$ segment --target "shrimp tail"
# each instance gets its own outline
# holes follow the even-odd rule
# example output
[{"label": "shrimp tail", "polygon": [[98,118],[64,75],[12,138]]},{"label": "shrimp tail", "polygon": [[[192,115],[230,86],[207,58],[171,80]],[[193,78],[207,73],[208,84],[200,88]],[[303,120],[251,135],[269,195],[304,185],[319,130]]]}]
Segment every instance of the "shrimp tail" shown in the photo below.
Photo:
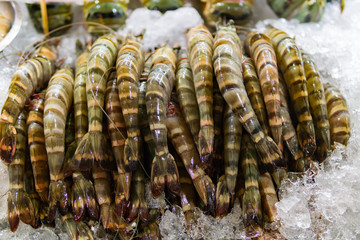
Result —
[{"label": "shrimp tail", "polygon": [[94,238],[90,229],[86,224],[82,222],[76,223],[73,217],[70,213],[69,213],[62,217],[63,224],[65,225],[65,228],[71,240],[72,239],[84,239],[93,240]]},{"label": "shrimp tail", "polygon": [[316,144],[314,136],[315,136],[314,129],[312,122],[302,122],[304,123],[299,123],[297,126],[297,133],[299,141],[300,146],[304,153],[305,157],[311,156],[314,152],[316,148]]},{"label": "shrimp tail", "polygon": [[116,183],[115,202],[116,209],[116,213],[120,215],[124,215],[122,213],[124,212],[128,203],[130,196],[130,195],[131,173],[125,173],[123,174],[119,174]]},{"label": "shrimp tail", "polygon": [[215,214],[216,202],[216,192],[215,187],[211,179],[208,175],[203,175],[202,177],[195,180],[193,180],[193,183],[202,200],[206,205],[208,210],[211,214]]},{"label": "shrimp tail", "polygon": [[257,192],[253,189],[247,189],[244,194],[242,203],[243,209],[244,215],[243,213],[244,219],[244,223],[245,227],[249,227],[250,225],[254,225],[255,222],[258,226],[261,226],[262,222],[261,204],[259,208],[258,202],[259,204],[261,201],[259,192]]},{"label": "shrimp tail", "polygon": [[16,130],[14,126],[8,122],[3,120],[0,120],[0,134],[1,138],[0,143],[0,156],[1,160],[5,165],[9,165],[12,161],[15,153],[16,147]]},{"label": "shrimp tail", "polygon": [[138,215],[142,222],[147,222],[149,216],[147,203],[146,203],[145,199],[141,198],[137,198],[132,200],[130,205],[129,206],[127,221],[129,222],[133,221]]},{"label": "shrimp tail", "polygon": [[200,129],[199,134],[199,145],[201,160],[204,169],[210,168],[211,164],[213,148],[214,128],[213,126],[205,126]]},{"label": "shrimp tail", "polygon": [[113,170],[114,166],[110,156],[111,156],[110,150],[105,137],[102,133],[96,132],[87,132],[83,137],[78,146],[72,159],[68,164],[70,169],[75,170],[85,171],[89,170],[93,167],[94,161],[98,161],[102,169],[109,170]]},{"label": "shrimp tail", "polygon": [[216,217],[222,217],[226,215],[229,207],[230,205],[230,196],[226,183],[226,179],[225,175],[222,175],[219,179],[218,184],[217,182],[216,197]]},{"label": "shrimp tail", "polygon": [[91,218],[98,220],[99,216],[99,208],[95,198],[95,192],[94,187],[91,181],[86,179],[81,173],[75,180],[72,187],[72,207],[75,221],[78,222],[84,217],[86,208]]},{"label": "shrimp tail", "polygon": [[10,230],[14,233],[17,229],[19,224],[19,220],[20,220],[26,224],[33,225],[31,226],[35,225],[35,212],[34,207],[30,198],[24,190],[20,189],[18,190],[11,190],[8,194],[7,204],[8,208],[8,219],[10,226]]},{"label": "shrimp tail", "polygon": [[137,149],[140,149],[140,142],[137,136],[132,138],[128,137],[125,142],[124,153],[125,166],[129,171],[133,171],[137,169],[139,165],[139,153],[137,152],[133,152]]},{"label": "shrimp tail", "polygon": [[255,144],[256,149],[262,162],[263,166],[266,170],[273,173],[278,166],[282,166],[286,165],[282,157],[282,154],[275,142],[268,136],[264,138]]},{"label": "shrimp tail", "polygon": [[153,160],[152,166],[151,177],[152,189],[153,197],[156,198],[163,192],[165,188],[165,184],[172,192],[178,195],[180,194],[180,190],[179,175],[175,160],[169,152],[159,157],[157,155]]},{"label": "shrimp tail", "polygon": [[54,221],[57,208],[59,207],[60,212],[63,216],[64,215],[69,211],[71,201],[70,196],[70,191],[68,186],[63,180],[60,180],[56,181],[52,181],[49,186],[49,209],[48,214],[49,222],[53,222]]},{"label": "shrimp tail", "polygon": [[328,155],[329,151],[330,148],[331,150],[330,136],[329,131],[327,131],[322,129],[317,131],[316,132],[316,137],[322,141],[320,144],[317,144],[316,154],[316,158],[320,163],[324,161]]}]

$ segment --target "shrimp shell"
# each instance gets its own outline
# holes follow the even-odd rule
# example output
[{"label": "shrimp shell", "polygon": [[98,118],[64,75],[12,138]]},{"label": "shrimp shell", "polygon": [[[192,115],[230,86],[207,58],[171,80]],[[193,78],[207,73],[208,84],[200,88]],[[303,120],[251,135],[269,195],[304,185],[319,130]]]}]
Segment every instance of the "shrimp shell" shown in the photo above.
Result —
[{"label": "shrimp shell", "polygon": [[31,164],[34,177],[34,182],[36,191],[41,199],[44,203],[48,203],[49,182],[50,182],[49,170],[48,161],[45,143],[44,128],[44,105],[46,90],[45,90],[33,96],[29,106],[29,114],[27,120],[28,142],[30,153]]},{"label": "shrimp shell", "polygon": [[152,60],[152,69],[147,81],[146,94],[145,98],[146,102],[147,113],[149,118],[149,123],[155,145],[155,156],[152,163],[151,178],[153,198],[156,198],[164,191],[165,185],[174,193],[178,195],[180,190],[179,176],[175,161],[172,155],[169,153],[167,141],[166,114],[167,105],[169,101],[170,95],[175,82],[175,76],[174,72],[176,64],[176,56],[173,50],[170,47],[166,46],[158,49],[154,54]]},{"label": "shrimp shell", "polygon": [[275,50],[279,66],[281,70],[288,89],[290,94],[291,98],[298,121],[297,130],[297,136],[301,147],[306,157],[308,156],[312,156],[316,148],[315,133],[313,121],[310,111],[310,107],[308,99],[308,93],[306,85],[306,79],[300,51],[293,39],[284,32],[275,28],[268,28],[265,32],[270,38]]},{"label": "shrimp shell", "polygon": [[242,201],[243,213],[244,224],[246,229],[246,236],[252,236],[262,235],[262,230],[259,229],[262,223],[261,197],[260,195],[258,178],[259,180],[259,173],[257,163],[257,155],[253,144],[248,133],[244,133],[242,137],[241,148],[241,164],[243,175],[245,179],[245,190]]},{"label": "shrimp shell", "polygon": [[115,35],[109,34],[98,38],[91,47],[88,58],[87,71],[89,78],[86,83],[88,113],[89,127],[88,132],[84,135],[77,148],[72,162],[71,163],[72,168],[76,170],[89,170],[95,161],[99,162],[101,167],[107,169],[112,170],[111,153],[105,137],[102,132],[103,124],[103,109],[105,98],[106,85],[110,72],[116,60],[118,46],[118,42]]},{"label": "shrimp shell", "polygon": [[189,174],[192,180],[196,190],[199,195],[201,199],[205,204],[211,213],[214,213],[215,209],[215,187],[209,176],[205,174],[204,170],[200,167],[201,165],[201,161],[198,153],[196,149],[195,143],[188,128],[186,123],[181,114],[179,107],[175,101],[171,101],[169,104],[167,114],[166,126],[168,130],[168,135],[176,151],[182,159],[183,163]]},{"label": "shrimp shell", "polygon": [[309,100],[311,113],[314,120],[315,131],[316,137],[316,143],[317,147],[316,152],[317,159],[320,163],[324,161],[327,155],[331,148],[330,143],[330,127],[326,102],[324,90],[320,77],[320,75],[313,60],[311,56],[303,51],[301,51],[306,79],[307,88],[309,96]]},{"label": "shrimp shell", "polygon": [[33,57],[27,60],[18,67],[13,76],[9,87],[7,99],[6,99],[1,112],[0,127],[0,157],[4,164],[7,165],[12,162],[12,158],[15,153],[16,143],[15,138],[16,132],[14,126],[13,126],[18,116],[24,107],[26,102],[34,92],[38,92],[49,80],[55,70],[56,51],[54,47],[45,45],[38,49]]},{"label": "shrimp shell", "polygon": [[254,31],[249,32],[245,41],[245,45],[247,53],[251,56],[254,61],[257,71],[259,78],[261,89],[263,95],[269,121],[270,131],[272,135],[275,142],[282,151],[282,123],[280,113],[280,103],[279,84],[278,69],[276,61],[276,55],[271,43],[270,39],[264,34]]},{"label": "shrimp shell", "polygon": [[213,149],[214,133],[213,110],[213,67],[212,63],[213,43],[213,38],[207,27],[201,25],[192,28],[186,33],[187,48],[189,53],[191,66],[193,74],[193,78],[196,96],[199,108],[200,118],[200,128],[198,142],[202,162],[205,168],[211,167],[208,166]]},{"label": "shrimp shell", "polygon": [[185,120],[194,138],[195,142],[198,142],[198,136],[200,129],[200,117],[198,104],[196,98],[196,93],[193,80],[193,76],[190,63],[187,52],[181,49],[178,56],[178,62],[176,76],[176,88],[177,98]]},{"label": "shrimp shell", "polygon": [[231,195],[235,195],[236,180],[237,180],[240,151],[242,131],[242,126],[239,120],[228,105],[225,107],[224,116],[224,152],[225,174],[226,184],[229,191]]},{"label": "shrimp shell", "polygon": [[324,86],[327,106],[329,117],[331,142],[332,146],[336,142],[340,143],[346,146],[348,141],[350,137],[350,117],[349,112],[346,101],[344,97],[339,90],[327,82]]},{"label": "shrimp shell", "polygon": [[124,157],[125,166],[131,171],[135,170],[139,166],[138,161],[140,154],[140,132],[138,115],[139,116],[138,98],[139,92],[138,88],[139,80],[141,74],[144,66],[144,51],[142,47],[142,42],[128,38],[122,46],[118,53],[116,64],[117,80],[119,92],[119,96],[121,103],[123,116],[125,121],[127,132],[127,138],[125,142]]},{"label": "shrimp shell", "polygon": [[242,52],[239,38],[236,33],[235,28],[230,25],[225,26],[220,26],[216,35],[215,41],[214,62],[216,76],[220,89],[225,100],[230,107],[237,116],[247,132],[251,134],[251,138],[254,143],[262,163],[267,170],[274,171],[278,165],[282,164],[281,152],[275,143],[270,137],[266,136],[262,130],[259,122],[254,111],[253,110],[242,80],[241,62]]},{"label": "shrimp shell", "polygon": [[67,212],[70,205],[69,191],[68,187],[64,181],[65,176],[63,171],[65,159],[65,129],[66,119],[73,101],[74,76],[72,70],[68,65],[62,69],[58,70],[49,81],[49,85],[45,96],[44,115],[44,127],[45,143],[48,157],[48,161],[50,173],[49,200],[49,219],[51,223],[54,219],[58,203],[60,205],[60,209],[63,213]]},{"label": "shrimp shell", "polygon": [[18,115],[14,125],[16,132],[16,148],[13,161],[9,164],[8,168],[9,176],[9,189],[7,201],[8,213],[8,219],[11,231],[14,232],[16,231],[20,220],[26,224],[31,224],[29,225],[35,226],[36,222],[35,215],[35,210],[31,200],[28,194],[24,189],[25,166],[27,151],[27,138],[26,134],[27,134],[26,122],[27,112],[23,111]]},{"label": "shrimp shell", "polygon": [[251,103],[253,109],[257,117],[263,131],[265,135],[270,135],[270,130],[269,123],[267,117],[266,109],[262,94],[259,80],[257,74],[255,66],[253,61],[251,58],[243,57],[243,64],[242,62],[244,84]]}]

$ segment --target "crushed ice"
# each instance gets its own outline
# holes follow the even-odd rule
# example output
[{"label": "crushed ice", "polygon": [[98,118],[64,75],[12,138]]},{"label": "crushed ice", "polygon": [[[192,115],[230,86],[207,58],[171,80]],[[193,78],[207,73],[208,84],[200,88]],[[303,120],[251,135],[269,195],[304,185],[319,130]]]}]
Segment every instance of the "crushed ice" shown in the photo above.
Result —
[{"label": "crushed ice", "polygon": [[[360,127],[356,124],[360,119],[360,79],[360,69],[358,65],[360,61],[360,16],[357,11],[360,7],[360,1],[347,1],[344,13],[340,14],[338,3],[327,4],[325,13],[320,23],[299,24],[297,20],[287,21],[280,19],[274,19],[274,15],[265,4],[264,0],[255,2],[255,18],[261,20],[267,18],[273,19],[258,22],[256,28],[263,29],[267,24],[271,24],[289,33],[304,50],[312,54],[325,82],[330,82],[340,89],[346,98],[350,110],[352,131],[347,149],[339,146],[323,164],[317,166],[319,170],[315,176],[306,175],[302,178],[295,178],[291,177],[282,184],[280,192],[280,201],[277,206],[281,221],[280,233],[288,239],[360,239]],[[188,7],[161,15],[159,12],[142,9],[135,10],[128,20],[128,24],[123,33],[131,30],[135,35],[146,29],[144,40],[147,48],[152,48],[167,41],[171,44],[185,45],[184,31],[190,27],[202,22],[200,15],[193,9]],[[164,239],[187,239],[191,237],[209,239],[243,239],[245,235],[241,217],[241,210],[239,204],[235,206],[231,213],[222,219],[217,219],[201,214],[197,226],[193,226],[189,234],[186,233],[186,226],[184,216],[181,211],[171,212],[167,210],[160,224]],[[68,239],[67,235],[59,229],[54,230],[45,227],[35,230],[21,223],[16,233],[11,233],[8,227],[7,218],[6,200],[8,185],[7,168],[0,163],[0,239]],[[18,59],[17,53],[40,37],[29,22],[25,21],[22,26],[22,30],[14,41],[11,48],[6,49],[0,56],[0,74],[1,78],[0,91],[5,93],[8,87]],[[64,52],[69,51],[74,52],[74,48],[65,42],[61,45]],[[151,202],[151,206],[160,206],[164,204],[164,200]],[[4,103],[6,95],[0,96],[0,107]],[[28,19],[26,11],[22,11],[24,15],[24,19]],[[152,199],[148,193],[146,199]],[[69,63],[74,61],[70,58]]]}]

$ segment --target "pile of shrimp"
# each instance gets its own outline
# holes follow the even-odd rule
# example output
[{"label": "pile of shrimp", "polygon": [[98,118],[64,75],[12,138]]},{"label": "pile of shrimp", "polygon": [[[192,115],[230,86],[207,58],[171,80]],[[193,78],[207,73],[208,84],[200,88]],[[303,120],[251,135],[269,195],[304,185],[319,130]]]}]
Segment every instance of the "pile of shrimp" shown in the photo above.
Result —
[{"label": "pile of shrimp", "polygon": [[21,63],[12,78],[7,98],[1,113],[0,130],[0,155],[2,162],[8,166],[10,187],[8,194],[8,218],[11,231],[16,231],[20,220],[36,228],[42,225],[54,226],[55,214],[59,213],[71,239],[95,239],[90,227],[99,222],[111,237],[146,239],[160,239],[159,222],[165,208],[149,208],[145,196],[145,183],[149,181],[153,198],[165,198],[170,206],[181,205],[189,232],[199,216],[199,211],[220,218],[230,212],[236,200],[240,200],[247,237],[260,237],[283,238],[274,226],[271,231],[264,228],[265,223],[279,226],[280,222],[275,205],[278,201],[277,191],[282,181],[289,173],[315,171],[313,161],[323,162],[336,142],[346,145],[350,135],[350,120],[346,100],[334,86],[323,84],[311,55],[299,48],[294,40],[284,32],[271,26],[264,32],[251,31],[241,40],[234,25],[230,22],[217,25],[217,31],[213,35],[203,24],[187,31],[187,49],[175,48],[166,44],[151,52],[145,51],[141,36],[120,37],[111,32],[86,43],[76,42],[77,61],[74,68],[68,65],[64,66],[57,60],[56,41],[48,41]]}]

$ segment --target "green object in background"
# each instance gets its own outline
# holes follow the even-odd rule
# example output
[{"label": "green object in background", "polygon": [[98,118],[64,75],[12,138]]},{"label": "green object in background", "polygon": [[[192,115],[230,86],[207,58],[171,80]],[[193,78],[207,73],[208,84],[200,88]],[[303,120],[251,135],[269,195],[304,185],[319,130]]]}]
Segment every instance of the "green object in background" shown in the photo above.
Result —
[{"label": "green object in background", "polygon": [[[47,3],[46,5],[47,9],[49,29],[51,31],[57,28],[71,23],[73,16],[71,10],[71,4],[61,3]],[[33,23],[35,28],[38,32],[43,33],[44,31],[42,23],[42,20],[40,4],[36,3],[27,3],[26,5],[31,19]],[[54,32],[56,33],[50,34],[53,36],[57,36],[62,34],[66,32],[70,27]]]},{"label": "green object in background", "polygon": [[[128,4],[128,0],[84,0],[84,19],[88,22],[95,22],[100,24],[105,25],[115,30],[119,29],[121,27],[125,24],[127,16]],[[88,31],[93,34],[98,34],[100,35],[108,31],[107,30],[97,26],[89,26]]]},{"label": "green object in background", "polygon": [[325,8],[326,2],[325,0],[316,0],[312,1],[306,0],[267,0],[269,5],[278,17],[285,18],[289,20],[292,19],[298,19],[300,23],[309,22],[315,22],[320,21],[324,12]]},{"label": "green object in background", "polygon": [[183,7],[184,3],[184,1],[182,0],[142,0],[142,4],[146,7],[151,10],[158,10],[163,13],[169,10],[174,10],[178,8]]}]

